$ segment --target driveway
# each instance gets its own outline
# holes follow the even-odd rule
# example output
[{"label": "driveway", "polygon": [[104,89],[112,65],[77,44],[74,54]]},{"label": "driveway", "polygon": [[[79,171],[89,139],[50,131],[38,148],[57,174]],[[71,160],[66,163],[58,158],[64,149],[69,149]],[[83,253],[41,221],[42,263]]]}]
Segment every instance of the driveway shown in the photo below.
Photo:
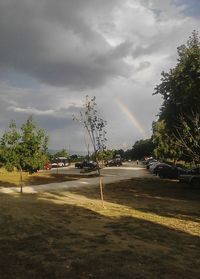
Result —
[{"label": "driveway", "polygon": [[[133,162],[129,163],[125,163],[120,167],[109,167],[102,169],[101,174],[102,172],[102,181],[104,185],[107,184],[129,179],[136,177],[152,177],[143,165],[138,165]],[[99,181],[99,177],[91,177],[89,172],[88,177],[77,179],[79,180],[68,181],[56,183],[52,183],[43,185],[25,186],[23,188],[23,193],[34,193],[50,191],[62,191],[72,187],[75,188],[75,187],[92,186],[98,185]],[[80,170],[75,168],[74,166],[63,168],[59,168],[58,171],[60,173],[74,175],[72,174],[80,175]],[[0,192],[4,193],[19,192],[19,187],[12,187],[8,188],[0,188]],[[52,174],[53,173],[57,172],[56,168],[51,170]]]}]

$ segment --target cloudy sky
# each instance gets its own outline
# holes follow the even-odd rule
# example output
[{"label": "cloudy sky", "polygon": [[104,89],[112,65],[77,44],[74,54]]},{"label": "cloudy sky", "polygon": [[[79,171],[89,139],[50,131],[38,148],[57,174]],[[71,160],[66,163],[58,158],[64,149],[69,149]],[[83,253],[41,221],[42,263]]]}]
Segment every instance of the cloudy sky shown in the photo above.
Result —
[{"label": "cloudy sky", "polygon": [[0,0],[0,137],[5,130],[10,120],[14,119],[19,126],[31,113],[40,127],[45,128],[50,137],[49,148],[58,149],[64,148],[74,150],[85,150],[84,130],[79,124],[73,121],[72,115],[78,113],[84,101],[86,95],[96,96],[97,100],[99,113],[107,121],[108,141],[108,148],[130,148],[136,140],[149,137],[151,133],[151,125],[157,114],[162,101],[159,96],[152,96],[155,87],[160,81],[160,74],[176,64],[177,53],[176,47],[186,42],[192,31],[200,27],[200,0],[194,0],[55,0]]}]

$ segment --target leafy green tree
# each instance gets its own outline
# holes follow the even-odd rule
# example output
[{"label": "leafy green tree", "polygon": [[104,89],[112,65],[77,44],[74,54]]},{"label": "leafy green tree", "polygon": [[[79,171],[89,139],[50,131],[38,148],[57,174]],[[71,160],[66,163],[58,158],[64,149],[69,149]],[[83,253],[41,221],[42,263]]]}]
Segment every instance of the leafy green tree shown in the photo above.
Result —
[{"label": "leafy green tree", "polygon": [[46,151],[47,149],[48,138],[45,134],[44,130],[37,128],[36,124],[33,119],[31,115],[24,124],[18,130],[15,122],[11,122],[7,131],[3,135],[1,139],[1,153],[2,161],[5,167],[8,171],[12,171],[15,168],[20,170],[21,191],[22,193],[22,171],[26,171],[30,173],[33,173],[42,168],[47,159]]},{"label": "leafy green tree", "polygon": [[180,147],[177,142],[177,141],[174,137],[170,137],[167,132],[166,128],[166,124],[164,120],[161,120],[154,123],[153,124],[153,134],[154,150],[154,154],[156,158],[163,160],[171,159],[172,160],[173,160],[175,164],[177,160],[181,158],[182,154],[181,148]]},{"label": "leafy green tree", "polygon": [[180,123],[180,117],[185,115],[189,116],[193,113],[200,113],[200,39],[198,33],[194,31],[188,41],[186,45],[178,46],[178,61],[176,65],[173,69],[170,69],[169,73],[162,72],[161,83],[155,89],[155,94],[161,94],[163,98],[163,103],[160,112],[160,120],[164,119],[166,123],[166,128],[171,131],[176,132],[175,124]]},{"label": "leafy green tree", "polygon": [[60,157],[68,157],[69,155],[68,151],[65,149],[63,149],[59,151],[54,154],[54,156],[55,158]]},{"label": "leafy green tree", "polygon": [[52,155],[50,157],[51,161],[55,161],[58,160],[56,159],[60,157],[64,157],[68,158],[69,156],[69,154],[66,149],[60,149],[62,150],[58,151]]},{"label": "leafy green tree", "polygon": [[177,126],[176,134],[174,134],[174,138],[176,139],[176,146],[182,150],[183,150],[183,154],[187,161],[192,161],[196,164],[200,163],[200,114],[196,114],[189,117],[185,116],[181,116],[179,126]]},{"label": "leafy green tree", "polygon": [[1,160],[3,164],[8,171],[12,171],[15,167],[19,169],[20,169],[20,153],[21,149],[20,142],[21,136],[17,129],[16,125],[14,121],[13,121],[9,124],[9,128],[8,131],[5,132],[1,139]]},{"label": "leafy green tree", "polygon": [[[175,149],[177,149],[177,156],[180,151],[189,158],[187,159],[197,161],[197,151],[195,138],[196,138],[198,130],[195,117],[200,115],[200,40],[198,32],[193,31],[192,35],[186,43],[188,44],[178,47],[178,60],[176,66],[167,73],[163,72],[162,75],[161,82],[155,89],[155,94],[160,94],[163,98],[163,103],[160,110],[159,121],[164,121],[165,127],[162,127],[162,140],[159,144],[156,152],[161,152],[164,147],[164,152],[168,150],[176,153]],[[177,146],[175,148],[170,149],[170,146]],[[154,134],[154,138],[158,138]]]},{"label": "leafy green tree", "polygon": [[105,151],[100,151],[98,154],[98,159],[104,161],[109,160],[113,158],[114,152],[113,150],[103,150]]},{"label": "leafy green tree", "polygon": [[154,146],[154,145],[151,138],[149,139],[148,139],[136,141],[132,148],[132,158],[135,159],[140,159],[146,156],[151,156],[153,154]]}]

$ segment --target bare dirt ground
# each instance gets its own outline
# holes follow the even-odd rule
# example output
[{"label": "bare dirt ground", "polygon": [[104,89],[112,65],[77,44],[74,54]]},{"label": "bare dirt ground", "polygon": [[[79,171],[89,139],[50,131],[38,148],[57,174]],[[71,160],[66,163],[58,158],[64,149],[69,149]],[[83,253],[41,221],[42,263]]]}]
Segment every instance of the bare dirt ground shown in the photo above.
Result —
[{"label": "bare dirt ground", "polygon": [[[200,277],[200,189],[191,189],[174,181],[162,180],[149,176],[146,170],[141,170],[146,174],[142,177],[137,177],[108,184],[104,184],[105,208],[102,207],[99,197],[99,190],[97,185],[83,183],[81,187],[66,187],[65,182],[59,187],[46,188],[38,186],[41,191],[21,194],[15,191],[0,194],[0,279],[33,279],[37,278],[60,279],[86,279],[90,278],[97,279],[107,278],[122,279],[178,279],[182,278],[195,279]],[[109,175],[114,175],[116,170],[109,169]],[[128,177],[129,169],[122,176]]]}]

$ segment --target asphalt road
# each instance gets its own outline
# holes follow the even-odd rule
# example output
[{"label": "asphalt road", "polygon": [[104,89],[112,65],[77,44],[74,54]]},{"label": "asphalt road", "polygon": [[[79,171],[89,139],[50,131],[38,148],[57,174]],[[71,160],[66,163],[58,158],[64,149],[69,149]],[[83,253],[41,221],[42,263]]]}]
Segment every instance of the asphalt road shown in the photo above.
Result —
[{"label": "asphalt road", "polygon": [[[137,165],[134,161],[129,163],[124,163],[123,166],[117,167],[107,167],[101,170],[103,184],[107,184],[125,180],[136,177],[149,177],[151,176],[142,164]],[[72,187],[80,187],[87,186],[92,185],[90,186],[98,185],[99,181],[99,177],[89,177],[93,173],[89,173],[87,177],[81,178],[77,180],[46,184],[45,185],[23,186],[23,192],[28,193],[33,193],[49,191],[62,191]],[[58,171],[60,173],[74,175],[81,175],[80,170],[75,168],[73,165],[65,168],[59,168]],[[13,187],[9,188],[1,188],[0,191],[4,193],[19,192],[19,187]],[[51,172],[56,173],[58,169],[52,169]]]}]

